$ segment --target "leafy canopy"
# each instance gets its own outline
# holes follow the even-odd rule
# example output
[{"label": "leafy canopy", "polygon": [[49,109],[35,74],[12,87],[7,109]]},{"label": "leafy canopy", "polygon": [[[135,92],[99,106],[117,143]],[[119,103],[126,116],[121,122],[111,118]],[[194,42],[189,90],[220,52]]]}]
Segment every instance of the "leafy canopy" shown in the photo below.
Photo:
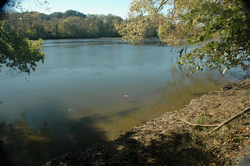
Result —
[{"label": "leafy canopy", "polygon": [[[5,17],[8,12],[13,12],[12,9],[20,9],[22,12],[24,9],[21,2],[17,2],[14,0],[5,0],[6,4],[8,8],[3,10],[1,8],[0,13],[0,66],[1,68],[3,63],[4,64],[11,69],[18,70],[20,71],[18,72],[25,72],[29,74],[30,74],[31,70],[35,71],[36,66],[37,67],[36,63],[40,61],[44,62],[44,53],[41,52],[42,48],[43,40],[41,39],[34,41],[30,40],[26,37],[24,35],[21,31],[19,32],[16,31],[11,28],[5,29],[4,26],[5,21],[3,19],[4,15]],[[35,1],[42,5],[42,3],[38,0]],[[48,1],[44,1],[45,4],[48,4]]]},{"label": "leafy canopy", "polygon": [[3,21],[0,21],[0,64],[4,64],[8,67],[15,70],[18,69],[20,73],[21,72],[26,72],[30,74],[31,70],[35,71],[36,63],[40,61],[44,62],[44,53],[41,53],[43,40],[41,39],[34,41],[30,40],[24,36],[24,35],[13,30],[8,31],[5,31],[3,27],[4,23]]},{"label": "leafy canopy", "polygon": [[117,28],[122,36],[123,34],[123,39],[134,43],[145,38],[146,30],[152,26],[158,26],[158,35],[161,41],[166,43],[171,46],[180,46],[184,47],[189,46],[195,46],[193,50],[189,53],[184,55],[177,63],[182,66],[186,66],[191,69],[191,73],[201,70],[206,67],[223,73],[228,69],[241,65],[245,69],[249,69],[250,55],[249,57],[250,49],[250,12],[246,10],[242,1],[234,0],[133,0],[129,9],[128,18],[121,24]]}]

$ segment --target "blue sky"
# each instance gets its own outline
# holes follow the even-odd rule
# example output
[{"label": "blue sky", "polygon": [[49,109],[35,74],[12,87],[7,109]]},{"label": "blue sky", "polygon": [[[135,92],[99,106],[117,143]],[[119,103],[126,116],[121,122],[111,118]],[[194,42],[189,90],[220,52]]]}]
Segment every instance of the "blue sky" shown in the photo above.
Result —
[{"label": "blue sky", "polygon": [[[29,11],[36,11],[44,13],[49,14],[53,12],[64,12],[70,9],[78,11],[85,14],[103,14],[108,15],[106,14],[111,14],[119,16],[123,18],[125,18],[129,9],[129,5],[132,0],[48,0],[49,4],[47,4],[43,5],[43,7],[37,3],[38,0],[21,0],[22,4],[25,9]],[[46,7],[50,7],[50,12],[45,11]],[[45,1],[43,0],[39,0],[39,1],[43,3]]]}]

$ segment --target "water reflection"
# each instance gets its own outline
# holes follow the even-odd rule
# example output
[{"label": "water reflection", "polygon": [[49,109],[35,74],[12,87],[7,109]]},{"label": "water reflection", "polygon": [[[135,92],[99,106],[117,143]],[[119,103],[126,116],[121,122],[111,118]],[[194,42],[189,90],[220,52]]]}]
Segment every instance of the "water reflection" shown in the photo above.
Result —
[{"label": "water reflection", "polygon": [[[1,118],[0,123],[0,140],[3,141],[3,150],[7,155],[9,160],[15,165],[21,166],[24,165],[42,165],[46,161],[50,160],[69,151],[73,151],[76,149],[82,149],[91,147],[94,143],[99,142],[106,142],[105,132],[101,131],[93,127],[94,121],[92,117],[85,117],[76,122],[71,122],[73,121],[66,122],[55,131],[52,132],[48,126],[49,122],[44,120],[42,129],[36,130],[30,127],[30,124],[28,124],[26,113],[24,112],[19,114],[19,118],[14,119],[11,124],[6,124],[7,119]],[[56,135],[56,139],[53,138],[53,135]],[[71,125],[64,125],[69,123]]]},{"label": "water reflection", "polygon": [[42,159],[47,158],[49,154],[47,153],[54,144],[53,137],[49,128],[47,127],[48,123],[47,121],[44,121],[43,128],[39,130],[35,130],[29,127],[26,116],[25,112],[19,113],[19,118],[13,120],[13,123],[7,125],[4,119],[0,119],[0,138],[3,142],[3,151],[6,151],[8,155],[10,160],[16,165],[33,165],[37,163]]},{"label": "water reflection", "polygon": [[[165,82],[163,86],[159,85],[155,86],[155,90],[150,92],[149,94],[143,94],[143,96],[139,96],[139,95],[132,99],[127,98],[118,103],[122,109],[125,105],[130,105],[131,108],[124,110],[117,110],[116,113],[108,113],[100,115],[93,116],[93,121],[95,121],[95,125],[103,129],[101,130],[107,131],[108,140],[112,140],[118,137],[122,133],[128,130],[142,122],[146,122],[156,117],[162,116],[165,112],[177,110],[184,108],[192,99],[196,98],[209,91],[215,90],[221,88],[225,84],[229,82],[227,78],[222,75],[218,73],[212,73],[206,72],[194,74],[187,77],[183,77],[187,71],[183,69],[179,69],[178,66],[173,66],[170,71],[166,71],[166,74],[170,74],[171,79]],[[118,102],[117,100],[113,102]]]},{"label": "water reflection", "polygon": [[163,87],[156,87],[156,88],[158,92],[159,96],[161,96],[151,107],[151,111],[156,112],[161,112],[161,113],[178,110],[184,107],[193,99],[198,97],[209,91],[215,90],[221,87],[225,84],[229,82],[228,79],[219,73],[215,73],[207,72],[206,71],[190,75],[187,77],[183,77],[183,75],[188,71],[184,71],[186,70],[175,67],[174,66],[171,70],[171,74],[173,79],[171,81],[167,81],[166,85]]},{"label": "water reflection", "polygon": [[99,128],[95,127],[95,117],[89,116],[84,117],[80,118],[76,121],[69,120],[63,122],[62,126],[57,127],[56,130],[53,131],[53,135],[56,135],[57,138],[55,140],[56,143],[54,148],[52,150],[54,157],[56,157],[65,153],[69,152],[83,149],[92,147],[94,143],[101,142],[106,142],[107,140],[106,136],[106,132]]},{"label": "water reflection", "polygon": [[[13,161],[18,165],[38,165],[67,152],[91,147],[95,142],[103,142],[116,139],[121,134],[143,121],[145,122],[161,115],[168,111],[177,110],[184,107],[189,101],[205,92],[220,88],[227,80],[217,74],[211,74],[204,72],[184,78],[185,71],[178,68],[174,63],[178,58],[178,54],[170,52],[171,48],[166,46],[158,47],[157,41],[147,41],[135,46],[130,45],[120,40],[93,39],[89,40],[48,40],[44,41],[43,51],[47,54],[44,65],[38,65],[36,72],[28,76],[29,84],[21,75],[16,77],[1,75],[0,97],[2,102],[0,116],[7,118],[1,120],[0,139],[4,141],[4,147]],[[1,71],[5,74],[6,67]]]}]

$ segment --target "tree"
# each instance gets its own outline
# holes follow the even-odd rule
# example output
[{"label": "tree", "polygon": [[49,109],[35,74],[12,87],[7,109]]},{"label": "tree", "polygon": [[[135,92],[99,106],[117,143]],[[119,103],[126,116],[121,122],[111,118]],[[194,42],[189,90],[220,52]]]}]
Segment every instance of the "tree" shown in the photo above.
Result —
[{"label": "tree", "polygon": [[118,16],[110,15],[104,16],[106,15],[100,15],[88,14],[88,17],[82,13],[72,10],[67,10],[67,17],[65,16],[66,14],[58,12],[48,15],[41,13],[35,12],[9,13],[5,15],[4,19],[5,23],[4,27],[5,31],[9,31],[11,29],[15,30],[23,34],[30,39],[36,39],[41,38],[45,39],[58,38],[75,38],[98,37],[118,37],[120,36],[118,32],[115,28],[115,24],[119,24],[122,22],[122,18]]},{"label": "tree", "polygon": [[67,36],[72,37],[83,37],[84,35],[84,30],[83,25],[84,19],[81,17],[74,17],[70,16],[68,17],[62,22],[61,27],[61,34],[66,36],[67,38]]},{"label": "tree", "polygon": [[[234,67],[241,66],[245,69],[249,69],[250,55],[250,11],[245,9],[245,5],[242,1],[232,0],[133,0],[130,7],[130,12],[127,19],[121,25],[117,27],[124,40],[128,40],[132,43],[145,38],[147,29],[152,25],[157,26],[158,28],[158,35],[161,41],[166,43],[171,46],[179,46],[183,47],[190,46],[195,46],[191,52],[184,55],[177,64],[190,68],[191,73],[201,70],[206,67],[224,73],[228,69]],[[166,13],[162,12],[167,8],[168,9]]]},{"label": "tree", "polygon": [[66,18],[71,16],[72,17],[76,16],[86,18],[86,15],[77,11],[73,10],[68,10],[64,13],[64,17]]},{"label": "tree", "polygon": [[[10,27],[9,28],[7,32],[4,28],[4,22],[2,19],[2,15],[5,15],[6,11],[3,11],[1,5],[0,18],[1,18],[0,23],[0,64],[5,64],[8,67],[15,70],[19,70],[19,72],[26,72],[30,75],[31,70],[35,71],[36,63],[40,61],[44,62],[44,53],[41,53],[43,40],[41,39],[34,41],[30,40],[21,33],[17,32]],[[7,0],[6,3],[10,8],[22,8],[21,3],[22,2],[16,2],[11,0]],[[47,4],[47,1],[43,2]],[[24,24],[23,27],[24,29]]]},{"label": "tree", "polygon": [[13,30],[6,32],[3,27],[4,23],[2,20],[0,23],[0,64],[4,64],[8,67],[15,70],[18,69],[20,73],[21,72],[26,72],[30,74],[31,70],[35,71],[36,63],[40,61],[44,62],[44,53],[41,52],[42,48],[42,44],[43,40],[41,39],[34,41],[30,40],[24,36],[24,35]]}]

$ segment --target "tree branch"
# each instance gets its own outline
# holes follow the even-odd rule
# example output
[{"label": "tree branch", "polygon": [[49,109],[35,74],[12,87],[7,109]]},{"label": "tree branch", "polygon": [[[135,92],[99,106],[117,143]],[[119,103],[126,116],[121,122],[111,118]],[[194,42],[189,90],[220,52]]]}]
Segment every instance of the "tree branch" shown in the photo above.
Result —
[{"label": "tree branch", "polygon": [[167,3],[168,1],[169,0],[166,0],[162,1],[160,5],[156,11],[155,13],[157,13],[163,5]]},{"label": "tree branch", "polygon": [[237,114],[236,114],[224,122],[218,125],[219,126],[209,132],[211,134],[213,132],[218,130],[223,126],[227,124],[233,120],[246,113],[250,111],[250,107],[249,107],[245,109]]},{"label": "tree branch", "polygon": [[202,127],[217,127],[215,128],[208,133],[211,134],[213,132],[218,130],[223,126],[227,124],[233,120],[250,111],[250,107],[249,107],[240,112],[236,114],[224,122],[220,124],[216,125],[206,125],[198,124],[194,124],[182,119],[179,119],[173,122],[172,124],[176,123],[177,121],[181,121],[191,126]]},{"label": "tree branch", "polygon": [[178,119],[180,120],[176,120],[175,122],[172,123],[178,122],[177,121],[181,121],[186,123],[191,126],[202,127],[216,127],[219,125],[206,125],[198,124],[194,124],[182,119]]}]

